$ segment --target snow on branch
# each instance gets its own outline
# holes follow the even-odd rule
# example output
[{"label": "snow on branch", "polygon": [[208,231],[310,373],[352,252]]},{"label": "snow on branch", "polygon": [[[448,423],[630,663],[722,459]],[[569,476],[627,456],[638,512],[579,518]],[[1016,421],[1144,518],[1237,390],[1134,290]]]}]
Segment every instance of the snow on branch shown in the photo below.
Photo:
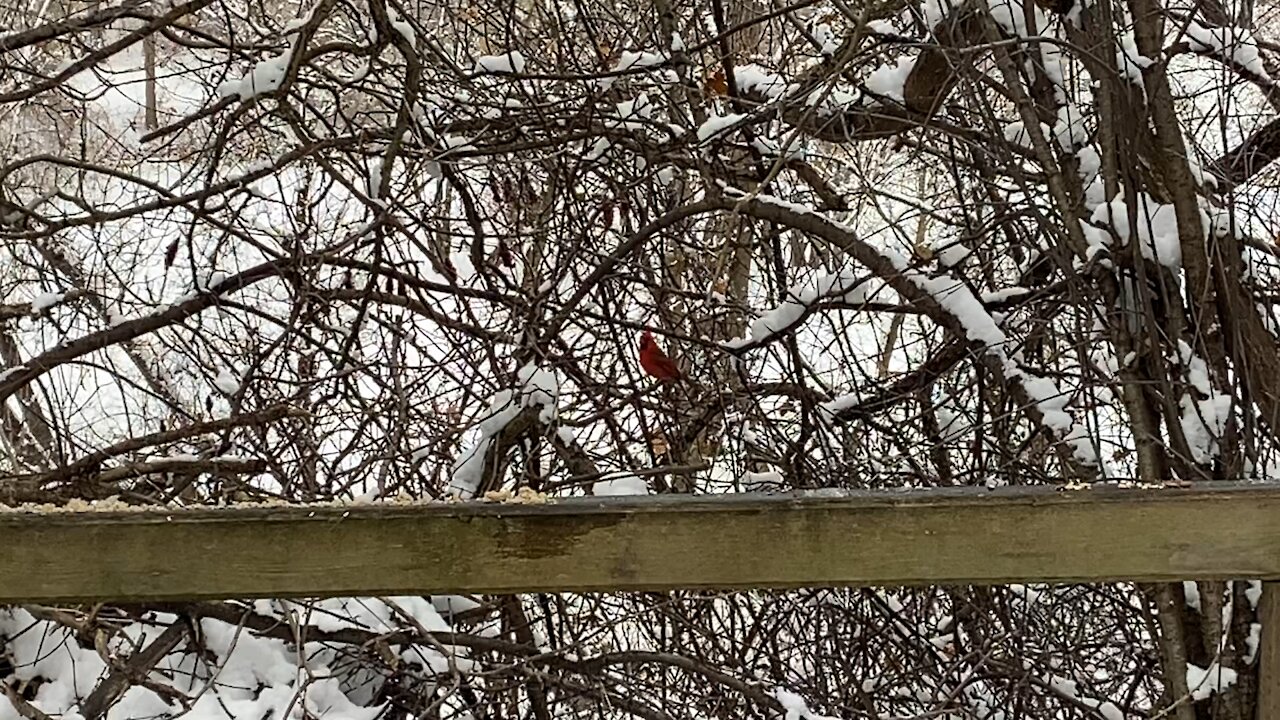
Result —
[{"label": "snow on branch", "polygon": [[[178,302],[142,317],[125,320],[98,331],[59,345],[36,356],[21,366],[10,368],[0,376],[0,402],[24,386],[55,368],[112,345],[128,341],[182,321],[216,305],[220,296],[244,288],[268,278],[275,277],[289,269],[289,264],[273,261],[255,266],[235,275],[220,279],[204,291],[182,298]],[[302,257],[297,262],[305,262],[309,257]]]},{"label": "snow on branch", "polygon": [[[1135,203],[1130,203],[1122,195],[1094,209],[1091,219],[1093,223],[1111,226],[1122,245],[1126,245],[1136,237],[1142,258],[1157,262],[1175,272],[1182,266],[1182,253],[1175,207],[1171,204],[1162,204],[1146,193],[1140,193]],[[1199,210],[1203,234],[1210,230],[1210,218],[1204,210]]]},{"label": "snow on branch", "polygon": [[1208,27],[1193,19],[1186,28],[1186,36],[1193,52],[1207,56],[1221,59],[1225,62],[1244,71],[1258,79],[1266,81],[1272,80],[1264,67],[1256,40],[1250,30],[1240,27]]},{"label": "snow on branch", "polygon": [[1187,387],[1179,399],[1181,428],[1194,462],[1201,464],[1210,463],[1220,452],[1219,440],[1224,436],[1232,408],[1232,396],[1219,393],[1213,388],[1207,364],[1184,340],[1178,339],[1179,363],[1184,369]]},{"label": "snow on branch", "polygon": [[[906,300],[916,303],[937,323],[980,347],[984,366],[995,375],[1008,381],[1027,406],[1028,413],[1068,449],[1074,462],[1096,467],[1098,459],[1086,429],[1075,422],[1065,408],[1069,396],[1047,378],[1037,376],[1018,365],[1005,349],[1006,336],[979,300],[965,284],[948,276],[928,276],[909,266],[906,258],[895,252],[873,246],[858,238],[855,230],[797,204],[764,195],[749,196],[737,190],[727,190],[723,208],[785,225],[838,247],[874,273]],[[1091,472],[1077,467],[1078,473]]]},{"label": "snow on branch", "polygon": [[473,497],[491,474],[495,473],[501,455],[516,439],[535,426],[549,426],[558,418],[559,381],[554,372],[530,362],[522,366],[517,372],[518,387],[500,391],[493,396],[487,413],[476,426],[479,436],[474,445],[459,456],[455,463],[449,489],[462,497]]},{"label": "snow on branch", "polygon": [[481,56],[476,60],[473,72],[479,74],[516,74],[523,73],[526,67],[526,61],[522,53],[516,49],[502,54]]},{"label": "snow on branch", "polygon": [[820,277],[813,287],[790,289],[780,305],[760,315],[750,326],[747,337],[726,341],[723,346],[731,349],[740,350],[768,343],[774,338],[795,328],[824,301],[838,301],[854,305],[866,303],[872,294],[868,287],[873,276],[869,276],[864,269],[860,272],[850,269]]}]

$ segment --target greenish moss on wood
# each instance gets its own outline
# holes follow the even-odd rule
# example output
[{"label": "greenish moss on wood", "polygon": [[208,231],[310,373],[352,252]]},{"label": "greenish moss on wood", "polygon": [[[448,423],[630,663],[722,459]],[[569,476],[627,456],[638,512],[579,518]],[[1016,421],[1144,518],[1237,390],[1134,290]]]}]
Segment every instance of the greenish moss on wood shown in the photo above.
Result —
[{"label": "greenish moss on wood", "polygon": [[1280,578],[1280,488],[1257,485],[1214,484],[1196,487],[1143,490],[1104,488],[1061,492],[1046,488],[859,493],[838,497],[763,495],[581,499],[546,505],[472,504],[334,508],[227,508],[163,513],[0,513],[0,602],[139,601],[241,597],[299,597],[456,592],[600,591],[862,585],[992,584],[1015,581],[1160,581],[1190,579]]}]

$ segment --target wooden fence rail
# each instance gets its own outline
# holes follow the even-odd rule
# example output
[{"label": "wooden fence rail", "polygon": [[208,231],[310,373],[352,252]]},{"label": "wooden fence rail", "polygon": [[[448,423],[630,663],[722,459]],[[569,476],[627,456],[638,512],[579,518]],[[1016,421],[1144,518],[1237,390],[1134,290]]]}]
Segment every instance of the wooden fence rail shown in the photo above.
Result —
[{"label": "wooden fence rail", "polygon": [[[596,591],[857,585],[987,584],[1015,581],[1159,581],[1205,579],[1280,579],[1280,486],[1217,483],[1189,488],[1127,489],[1106,486],[1060,491],[1051,488],[931,490],[848,494],[840,496],[760,495],[578,499],[542,505],[468,503],[401,506],[235,508],[182,511],[48,513],[0,512],[0,602],[141,601],[246,597],[306,597],[457,592]],[[1260,616],[1263,626],[1257,719],[1280,719],[1280,583],[1266,582]]]},{"label": "wooden fence rail", "polygon": [[244,597],[305,597],[452,592],[597,591],[859,585],[987,584],[1015,581],[1147,581],[1228,578],[1280,579],[1280,486],[1222,484],[1184,488],[1126,489],[1105,486],[1063,491],[1047,488],[892,491],[834,496],[758,495],[576,499],[541,505],[480,503],[397,506],[235,508],[164,512],[0,513],[0,602],[95,600],[134,601]]}]

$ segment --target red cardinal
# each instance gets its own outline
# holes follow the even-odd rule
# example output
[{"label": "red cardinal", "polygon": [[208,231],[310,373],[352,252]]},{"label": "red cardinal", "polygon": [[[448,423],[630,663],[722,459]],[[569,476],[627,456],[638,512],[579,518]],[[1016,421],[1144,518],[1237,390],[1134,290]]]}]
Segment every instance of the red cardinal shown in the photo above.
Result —
[{"label": "red cardinal", "polygon": [[647,329],[642,332],[639,347],[639,357],[642,368],[651,376],[665,382],[678,381],[683,379],[681,372],[673,360],[668,357],[655,341],[651,332]]}]

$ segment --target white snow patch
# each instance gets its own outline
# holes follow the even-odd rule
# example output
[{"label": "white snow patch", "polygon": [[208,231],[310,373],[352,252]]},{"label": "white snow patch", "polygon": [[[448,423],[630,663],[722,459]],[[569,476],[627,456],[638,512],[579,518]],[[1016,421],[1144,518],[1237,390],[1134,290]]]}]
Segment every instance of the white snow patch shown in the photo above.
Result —
[{"label": "white snow patch", "polygon": [[592,487],[593,494],[597,496],[622,496],[649,495],[649,489],[647,483],[641,478],[635,475],[629,474],[611,478],[603,479],[594,483]]},{"label": "white snow patch", "polygon": [[837,113],[849,107],[861,104],[863,97],[862,90],[855,88],[849,91],[841,87],[824,86],[816,89],[806,98],[806,103],[810,106],[817,107],[819,111],[825,114]]},{"label": "white snow patch", "polygon": [[1034,604],[1040,599],[1042,593],[1039,591],[1024,585],[1018,584],[1011,584],[1009,587],[1010,592],[1024,601],[1029,605]]},{"label": "white snow patch", "polygon": [[457,458],[449,485],[449,489],[465,498],[473,496],[482,481],[486,454],[497,435],[525,408],[539,408],[539,421],[547,425],[555,420],[558,414],[559,381],[554,372],[529,362],[517,370],[518,389],[514,390],[504,390],[497,392],[491,400],[488,412],[476,427],[480,435],[474,446]]},{"label": "white snow patch", "polygon": [[[1142,257],[1158,262],[1172,270],[1179,270],[1182,259],[1176,211],[1173,205],[1160,204],[1148,194],[1141,193],[1136,206],[1137,236]],[[1091,222],[1111,225],[1123,245],[1127,245],[1135,232],[1130,226],[1129,205],[1122,195],[1110,202],[1096,207],[1091,216]],[[1208,215],[1200,209],[1202,232],[1207,233],[1211,225]]]},{"label": "white snow patch", "polygon": [[744,474],[741,485],[746,492],[778,491],[786,485],[783,475],[777,471],[771,471],[753,472],[749,471]]},{"label": "white snow patch", "polygon": [[[1094,181],[1101,167],[1101,158],[1097,148],[1091,145],[1087,145],[1079,150],[1076,154],[1078,165],[1078,174],[1086,188]],[[1096,202],[1089,203],[1090,198],[1086,198],[1087,207],[1091,210],[1102,201],[1100,197]]]},{"label": "white snow patch", "polygon": [[861,402],[861,396],[856,393],[849,393],[837,396],[831,400],[821,404],[818,408],[823,412],[834,418],[837,414],[847,409],[855,406]]},{"label": "white snow patch", "polygon": [[640,94],[634,99],[617,103],[616,108],[620,119],[624,120],[645,119],[650,119],[654,108],[652,102],[647,94]]},{"label": "white snow patch", "polygon": [[[1063,697],[1068,698],[1093,709],[1106,720],[1126,720],[1125,714],[1113,702],[1100,700],[1081,694],[1075,681],[1047,672],[1043,677],[1044,682],[1056,693]],[[1024,665],[1030,670],[1029,664],[1024,661]]]},{"label": "white snow patch", "polygon": [[445,615],[455,614],[465,612],[483,607],[481,603],[464,596],[456,595],[431,595],[431,603],[438,614]]},{"label": "white snow patch", "polygon": [[831,717],[819,715],[810,710],[806,702],[801,696],[781,688],[776,688],[772,693],[774,697],[784,709],[784,720],[837,720]]},{"label": "white snow patch", "polygon": [[1190,608],[1197,611],[1201,611],[1200,595],[1198,585],[1195,581],[1183,581],[1183,586],[1186,605]]},{"label": "white snow patch", "polygon": [[[782,143],[778,140],[766,137],[757,137],[752,140],[752,146],[763,155],[767,157],[782,157]],[[803,145],[794,138],[788,141],[785,159],[803,159],[808,155]]]},{"label": "white snow patch", "polygon": [[473,72],[477,73],[500,74],[516,74],[524,72],[526,65],[526,60],[520,51],[511,51],[503,54],[480,56],[476,61]]},{"label": "white snow patch", "polygon": [[441,157],[450,153],[469,152],[477,149],[471,143],[470,139],[457,135],[447,134],[439,137],[438,142],[443,148],[445,152],[441,153]]},{"label": "white snow patch", "polygon": [[867,90],[877,95],[891,99],[900,104],[905,104],[905,85],[916,62],[916,58],[911,56],[904,56],[893,65],[884,65],[877,68],[867,77],[864,83]]},{"label": "white snow patch", "polygon": [[612,148],[613,144],[607,137],[600,137],[595,141],[590,149],[583,155],[583,159],[588,162],[594,162],[600,159]]},{"label": "white snow patch", "polygon": [[777,99],[793,89],[780,75],[757,64],[746,64],[734,67],[734,78],[738,88],[744,92],[752,92],[759,93],[770,99]]},{"label": "white snow patch", "polygon": [[697,137],[700,142],[705,142],[709,139],[725,131],[744,119],[747,116],[743,114],[731,114],[723,116],[711,116],[698,127],[697,132]]},{"label": "white snow patch", "polygon": [[225,368],[221,368],[213,380],[214,387],[224,394],[229,396],[234,395],[239,392],[241,385],[238,375]]},{"label": "white snow patch", "polygon": [[292,48],[277,56],[265,59],[256,63],[247,75],[238,80],[228,80],[221,83],[218,88],[218,97],[223,98],[238,95],[242,101],[247,101],[257,96],[273,92],[281,86],[289,67],[293,52]]},{"label": "white snow patch", "polygon": [[1250,624],[1248,635],[1245,640],[1246,646],[1246,652],[1243,659],[1246,664],[1251,664],[1255,661],[1260,645],[1261,639],[1262,623],[1254,622]]},{"label": "white snow patch", "polygon": [[623,71],[635,68],[641,68],[657,66],[667,62],[668,58],[660,54],[647,52],[623,51],[618,60],[613,67],[612,70],[616,72]]},{"label": "white snow patch", "polygon": [[31,302],[31,311],[38,314],[63,301],[65,297],[65,293],[55,292],[45,292],[37,296]]},{"label": "white snow patch", "polygon": [[483,479],[485,456],[495,438],[519,413],[521,409],[514,392],[510,390],[502,390],[495,394],[490,403],[488,413],[477,425],[480,436],[473,447],[459,456],[455,463],[452,477],[448,488],[465,498],[472,497]]},{"label": "white snow patch", "polygon": [[1141,54],[1136,44],[1136,40],[1132,31],[1127,31],[1119,37],[1119,47],[1116,52],[1116,61],[1120,74],[1130,82],[1146,90],[1142,71],[1154,64],[1154,60]]},{"label": "white snow patch", "polygon": [[[1022,121],[1015,121],[1005,126],[1003,133],[1006,140],[1012,144],[1025,149],[1031,150],[1035,149],[1029,132]],[[1040,130],[1043,137],[1052,137],[1053,133],[1052,129],[1044,123],[1040,123]]]},{"label": "white snow patch", "polygon": [[0,383],[2,383],[10,377],[20,373],[26,369],[26,365],[19,365],[0,370]]},{"label": "white snow patch", "polygon": [[781,304],[763,313],[750,324],[747,337],[724,342],[726,347],[739,348],[751,344],[765,343],[778,334],[796,326],[813,305],[824,299],[838,299],[851,304],[859,304],[867,301],[870,276],[866,271],[858,273],[851,270],[821,276],[812,287],[802,288],[796,287],[789,290]]},{"label": "white snow patch", "polygon": [[953,4],[952,0],[925,0],[923,9],[925,22],[928,28],[932,30],[958,6],[958,3]]},{"label": "white snow patch", "polygon": [[403,37],[411,46],[416,46],[416,35],[411,24],[407,21],[392,7],[388,5],[387,10],[389,22],[393,30]]},{"label": "white snow patch", "polygon": [[1194,392],[1184,392],[1179,400],[1181,426],[1194,461],[1201,464],[1209,462],[1218,455],[1219,448],[1218,441],[1225,431],[1230,415],[1232,396],[1215,392],[1211,382],[1206,364],[1184,340],[1178,340],[1179,362],[1184,366],[1187,381]]},{"label": "white snow patch", "polygon": [[1088,131],[1084,123],[1084,115],[1076,105],[1068,103],[1059,109],[1058,118],[1053,128],[1052,134],[1062,149],[1071,152],[1084,147],[1089,141]]},{"label": "white snow patch", "polygon": [[[1032,29],[1028,27],[1025,8],[1021,0],[991,0],[990,5],[991,16],[1001,27],[1004,31],[1012,36],[1023,38],[1033,36]],[[1033,22],[1036,29],[1041,29],[1047,26],[1047,18],[1038,5],[1033,5],[1031,9]]]},{"label": "white snow patch", "polygon": [[965,331],[967,339],[977,341],[992,349],[1000,349],[1008,338],[987,311],[981,302],[964,283],[949,276],[929,277],[913,270],[904,273],[913,283],[932,296],[946,312],[955,317]]},{"label": "white snow patch", "polygon": [[556,419],[558,412],[557,403],[560,391],[558,378],[552,370],[537,367],[534,363],[530,362],[518,370],[517,375],[522,388],[523,407],[540,407],[539,420],[544,424],[549,424]]},{"label": "white snow patch", "polygon": [[1196,700],[1205,700],[1214,692],[1223,692],[1234,684],[1238,678],[1236,671],[1230,668],[1223,667],[1215,661],[1207,668],[1201,668],[1191,663],[1187,663],[1186,681],[1192,698]]},{"label": "white snow patch", "polygon": [[988,292],[982,294],[981,299],[984,304],[998,303],[1010,300],[1011,299],[1024,297],[1033,294],[1031,290],[1027,288],[1019,286],[1010,287]]},{"label": "white snow patch", "polygon": [[1198,53],[1217,56],[1226,59],[1243,68],[1257,77],[1266,80],[1270,79],[1261,59],[1257,43],[1251,31],[1241,27],[1208,27],[1193,20],[1187,28],[1186,35],[1193,50]]},{"label": "white snow patch", "polygon": [[1262,581],[1256,580],[1248,580],[1245,592],[1246,599],[1249,601],[1251,609],[1256,610],[1262,594]]}]

